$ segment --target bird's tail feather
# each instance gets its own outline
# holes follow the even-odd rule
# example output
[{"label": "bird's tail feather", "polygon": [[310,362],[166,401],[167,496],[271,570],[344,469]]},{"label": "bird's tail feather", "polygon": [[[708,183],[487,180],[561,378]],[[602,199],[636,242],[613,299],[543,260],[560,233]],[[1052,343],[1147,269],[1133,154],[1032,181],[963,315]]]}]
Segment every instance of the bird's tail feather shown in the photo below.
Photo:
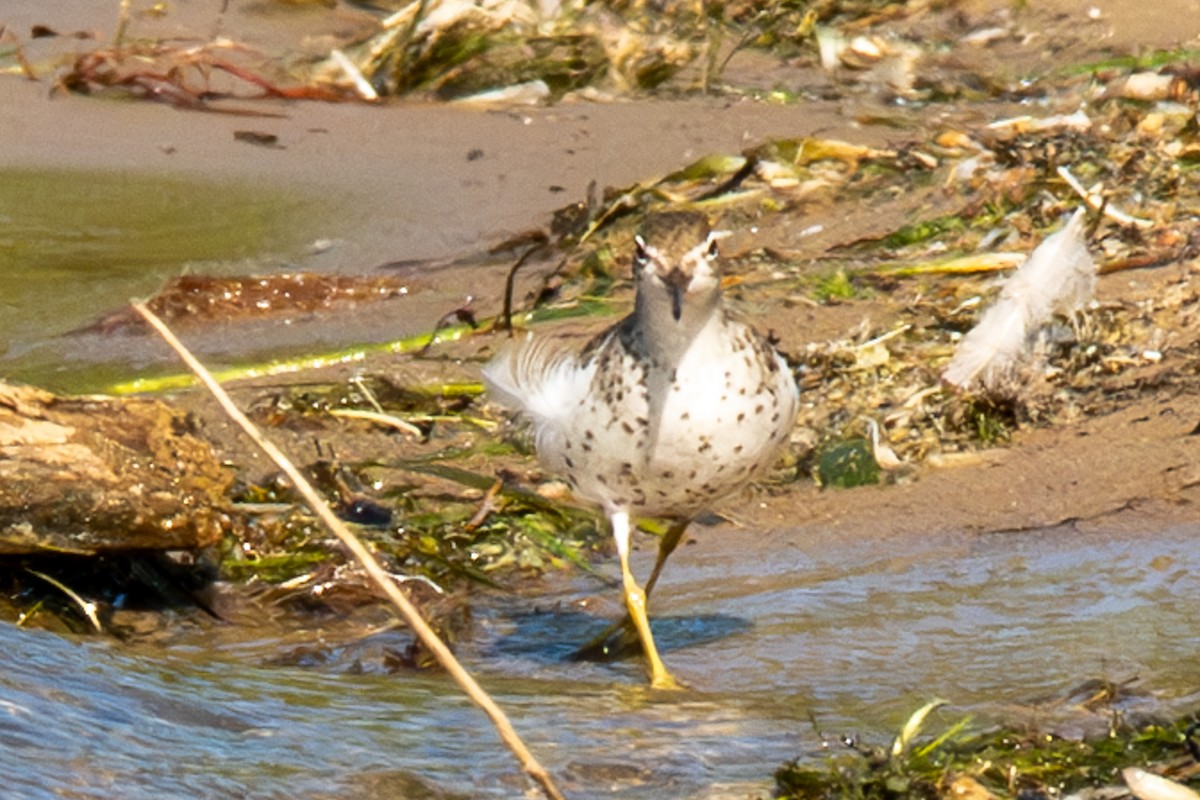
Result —
[{"label": "bird's tail feather", "polygon": [[523,341],[507,347],[497,354],[482,370],[485,382],[493,399],[540,424],[560,418],[573,409],[590,385],[593,368],[580,365],[574,355],[558,348],[552,339],[529,336]]}]

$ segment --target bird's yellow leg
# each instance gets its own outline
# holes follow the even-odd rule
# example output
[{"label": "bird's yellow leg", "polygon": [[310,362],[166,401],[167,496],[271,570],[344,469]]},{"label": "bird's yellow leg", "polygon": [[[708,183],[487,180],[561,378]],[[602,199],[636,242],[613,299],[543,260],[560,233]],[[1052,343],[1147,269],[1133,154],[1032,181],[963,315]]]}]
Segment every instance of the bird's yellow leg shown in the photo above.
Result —
[{"label": "bird's yellow leg", "polygon": [[611,515],[613,534],[617,544],[621,570],[625,603],[639,635],[647,662],[652,687],[658,689],[678,689],[682,687],[667,670],[658,653],[651,631],[646,610],[646,595],[633,576],[629,566],[629,552],[630,524],[628,514],[624,512],[616,512]]},{"label": "bird's yellow leg", "polygon": [[688,526],[688,520],[676,520],[671,523],[669,528],[663,535],[660,541],[655,565],[645,585],[645,593],[647,597],[650,595],[668,558],[681,541],[682,537]]},{"label": "bird's yellow leg", "polygon": [[[590,659],[603,658],[632,646],[632,636],[637,632],[633,625],[632,616],[627,613],[621,620],[612,624],[576,651],[574,659]],[[647,602],[669,556],[676,548],[688,526],[688,521],[673,521],[661,538],[654,567],[643,588],[643,592]]]}]

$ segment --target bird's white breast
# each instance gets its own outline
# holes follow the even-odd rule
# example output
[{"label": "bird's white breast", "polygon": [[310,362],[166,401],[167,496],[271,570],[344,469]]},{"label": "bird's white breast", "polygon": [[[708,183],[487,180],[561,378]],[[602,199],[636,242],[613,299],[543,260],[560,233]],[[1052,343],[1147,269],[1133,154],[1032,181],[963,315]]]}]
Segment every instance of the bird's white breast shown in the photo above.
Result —
[{"label": "bird's white breast", "polygon": [[747,482],[770,463],[777,446],[788,437],[797,411],[797,388],[785,363],[746,327],[718,316],[698,335],[675,365],[656,363],[623,350],[613,338],[596,354],[590,390],[577,402],[574,414],[562,416],[565,425],[539,445],[553,444],[553,452],[541,451],[547,466],[563,470],[578,493],[605,506],[631,509],[647,514],[694,515]]}]

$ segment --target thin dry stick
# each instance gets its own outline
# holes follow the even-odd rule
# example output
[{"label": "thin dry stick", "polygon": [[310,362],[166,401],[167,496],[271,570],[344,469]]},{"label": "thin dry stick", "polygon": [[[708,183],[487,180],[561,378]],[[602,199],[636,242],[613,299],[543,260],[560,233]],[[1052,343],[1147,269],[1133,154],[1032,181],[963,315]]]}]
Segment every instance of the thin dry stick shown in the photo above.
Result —
[{"label": "thin dry stick", "polygon": [[131,0],[122,0],[119,4],[119,13],[117,25],[114,32],[111,48],[121,48],[129,24],[130,14]]},{"label": "thin dry stick", "polygon": [[1056,170],[1057,174],[1066,182],[1071,189],[1077,193],[1092,210],[1112,219],[1120,224],[1134,226],[1141,229],[1147,229],[1153,227],[1155,223],[1151,220],[1132,216],[1111,205],[1099,192],[1093,192],[1086,189],[1070,171],[1067,167],[1059,165]]},{"label": "thin dry stick", "polygon": [[371,579],[382,589],[404,620],[460,687],[489,717],[503,742],[515,756],[525,773],[537,782],[550,800],[565,800],[548,773],[525,746],[505,714],[466,670],[366,548],[346,527],[294,465],[237,407],[221,386],[160,319],[142,303],[134,303],[133,307],[177,353],[213,395],[228,416],[236,422],[246,433],[285,473],[316,514],[361,564]]}]

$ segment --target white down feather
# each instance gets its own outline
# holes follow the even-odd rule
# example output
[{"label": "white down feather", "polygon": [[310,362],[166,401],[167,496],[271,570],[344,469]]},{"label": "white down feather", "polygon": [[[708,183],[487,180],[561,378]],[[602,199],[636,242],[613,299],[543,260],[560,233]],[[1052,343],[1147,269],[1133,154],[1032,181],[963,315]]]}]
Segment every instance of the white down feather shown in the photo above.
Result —
[{"label": "white down feather", "polygon": [[963,339],[941,378],[946,383],[964,390],[977,382],[988,390],[1000,389],[1033,347],[1042,328],[1057,314],[1068,316],[1084,308],[1093,296],[1096,282],[1096,268],[1084,241],[1084,209],[1078,209],[1063,229],[1044,240],[1005,283],[999,297],[985,312],[977,324]]}]

